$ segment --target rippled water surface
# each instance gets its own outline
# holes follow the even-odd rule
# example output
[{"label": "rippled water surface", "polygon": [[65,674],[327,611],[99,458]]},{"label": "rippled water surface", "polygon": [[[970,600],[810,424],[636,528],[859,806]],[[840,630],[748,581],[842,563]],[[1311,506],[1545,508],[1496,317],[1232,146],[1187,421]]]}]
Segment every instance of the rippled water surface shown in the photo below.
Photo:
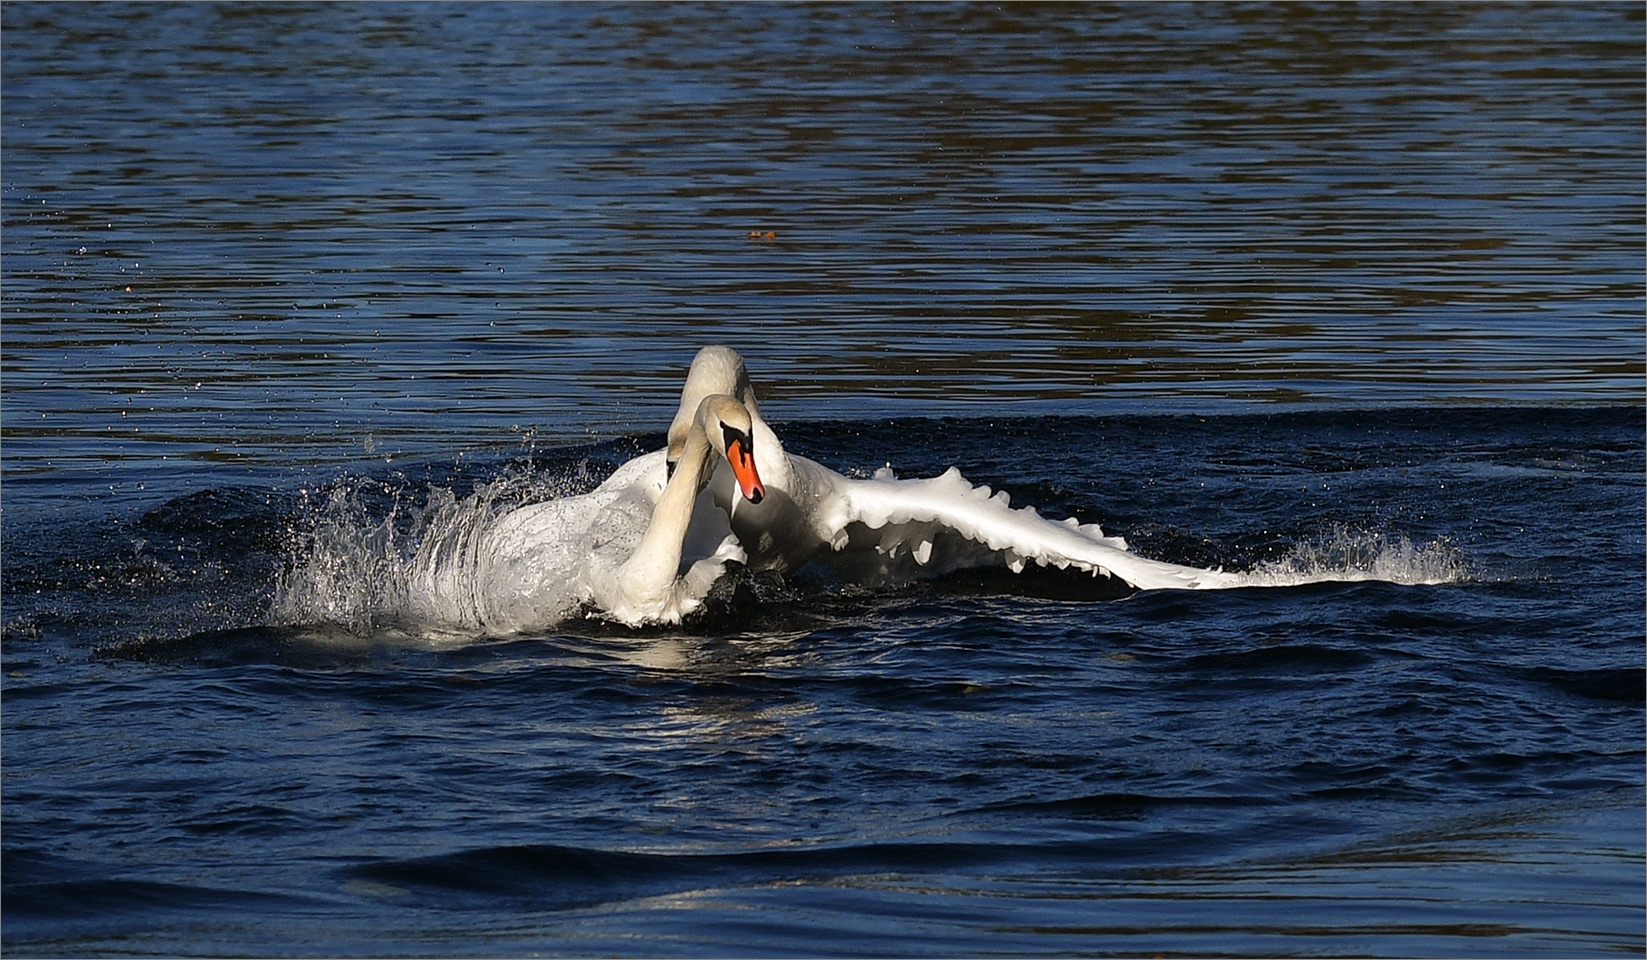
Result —
[{"label": "rippled water surface", "polygon": [[[0,6],[0,373],[3,462],[3,946],[11,954],[1149,954],[1640,955],[1646,947],[1644,817],[1644,25],[1640,5],[122,5]],[[295,624],[269,610],[295,565],[337,556],[336,610],[374,586],[361,557],[389,530],[412,536],[443,497],[577,493],[661,440],[693,351],[714,341],[740,349],[789,448],[852,475],[932,476],[951,466],[1053,516],[1098,523],[1160,560],[1244,570],[1275,564],[1388,572],[1384,580],[1212,593],[1103,591],[1056,575],[979,574],[874,591],[821,576],[733,577],[684,627],[635,631],[581,619],[541,635],[433,643],[361,616]]]}]

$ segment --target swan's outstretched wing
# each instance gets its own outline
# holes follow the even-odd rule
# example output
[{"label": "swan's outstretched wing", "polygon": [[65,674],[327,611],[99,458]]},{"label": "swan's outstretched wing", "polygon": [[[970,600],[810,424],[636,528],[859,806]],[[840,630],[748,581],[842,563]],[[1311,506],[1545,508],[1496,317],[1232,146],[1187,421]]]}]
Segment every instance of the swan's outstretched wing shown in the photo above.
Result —
[{"label": "swan's outstretched wing", "polygon": [[1151,560],[1132,553],[1122,538],[1104,536],[1096,524],[1080,525],[1073,519],[1060,522],[1043,518],[1032,508],[1011,509],[1007,494],[968,483],[954,467],[935,479],[898,480],[885,468],[870,480],[851,480],[797,456],[791,463],[831,489],[832,495],[819,498],[814,518],[816,532],[834,549],[819,557],[847,577],[861,583],[890,582],[974,567],[1003,565],[1017,572],[1029,564],[1115,576],[1138,589],[1217,589],[1241,585],[1238,575]]}]

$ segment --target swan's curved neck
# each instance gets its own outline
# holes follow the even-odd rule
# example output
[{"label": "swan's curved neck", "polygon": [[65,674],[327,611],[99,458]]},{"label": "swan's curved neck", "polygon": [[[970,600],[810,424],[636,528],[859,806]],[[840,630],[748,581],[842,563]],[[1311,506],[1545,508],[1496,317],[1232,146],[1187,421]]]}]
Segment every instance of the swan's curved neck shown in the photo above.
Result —
[{"label": "swan's curved neck", "polygon": [[788,456],[780,440],[761,416],[752,399],[746,405],[750,412],[752,424],[752,435],[755,449],[760,450],[762,476],[768,486],[781,490],[787,489],[792,483]]},{"label": "swan's curved neck", "polygon": [[705,471],[713,451],[700,419],[695,422],[687,438],[683,454],[669,478],[662,495],[654,507],[652,518],[639,546],[626,567],[641,563],[657,569],[660,576],[674,577],[679,564],[685,538],[691,521],[694,502],[703,485]]}]

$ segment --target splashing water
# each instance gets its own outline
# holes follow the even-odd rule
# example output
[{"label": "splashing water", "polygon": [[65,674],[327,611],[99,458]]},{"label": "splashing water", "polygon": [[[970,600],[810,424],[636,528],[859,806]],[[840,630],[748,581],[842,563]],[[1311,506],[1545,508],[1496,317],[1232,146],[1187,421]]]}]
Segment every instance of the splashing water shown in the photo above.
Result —
[{"label": "splashing water", "polygon": [[[303,527],[294,538],[291,556],[278,579],[266,621],[273,626],[333,626],[362,637],[399,628],[430,636],[433,618],[419,614],[427,606],[431,580],[453,576],[462,558],[473,553],[488,523],[501,514],[529,502],[553,499],[573,493],[587,479],[580,474],[558,478],[546,476],[527,467],[476,487],[470,496],[460,499],[450,488],[430,486],[421,504],[406,486],[355,478],[315,494],[307,492],[301,512]],[[453,599],[464,591],[452,589]]]},{"label": "splashing water", "polygon": [[1457,549],[1444,539],[1417,546],[1408,537],[1352,530],[1341,527],[1319,538],[1300,542],[1286,555],[1279,559],[1262,563],[1239,576],[1239,586],[1280,587],[1326,582],[1384,581],[1404,585],[1429,585],[1450,583],[1465,579],[1469,574],[1468,567]]},{"label": "splashing water", "polygon": [[399,501],[386,517],[374,522],[367,516],[354,487],[342,486],[332,489],[322,505],[305,510],[312,518],[310,527],[294,539],[293,560],[279,575],[267,620],[273,625],[329,624],[343,627],[351,633],[369,634],[376,614],[386,606],[395,582],[400,550],[396,527]]}]

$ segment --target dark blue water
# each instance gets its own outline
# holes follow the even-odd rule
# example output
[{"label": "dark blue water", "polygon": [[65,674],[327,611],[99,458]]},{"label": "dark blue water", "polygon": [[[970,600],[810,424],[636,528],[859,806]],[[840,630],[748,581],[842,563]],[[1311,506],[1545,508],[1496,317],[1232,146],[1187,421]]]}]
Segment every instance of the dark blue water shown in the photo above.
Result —
[{"label": "dark blue water", "polygon": [[[1644,20],[1639,6],[218,6],[5,4],[3,18],[0,583],[0,943],[9,954],[320,955],[1640,955],[1645,949],[1647,422],[1644,418]],[[851,474],[935,475],[950,465],[1051,515],[1098,522],[1152,558],[1241,570],[1274,563],[1392,571],[1392,580],[1208,593],[1099,591],[1085,578],[980,573],[876,591],[822,576],[733,577],[682,627],[638,631],[577,619],[543,635],[433,643],[358,617],[298,625],[270,615],[279,586],[316,554],[348,560],[385,529],[415,533],[431,502],[478,491],[577,492],[661,441],[687,362],[710,341],[738,346],[789,449]],[[338,604],[371,587],[369,569],[339,565]]]}]

